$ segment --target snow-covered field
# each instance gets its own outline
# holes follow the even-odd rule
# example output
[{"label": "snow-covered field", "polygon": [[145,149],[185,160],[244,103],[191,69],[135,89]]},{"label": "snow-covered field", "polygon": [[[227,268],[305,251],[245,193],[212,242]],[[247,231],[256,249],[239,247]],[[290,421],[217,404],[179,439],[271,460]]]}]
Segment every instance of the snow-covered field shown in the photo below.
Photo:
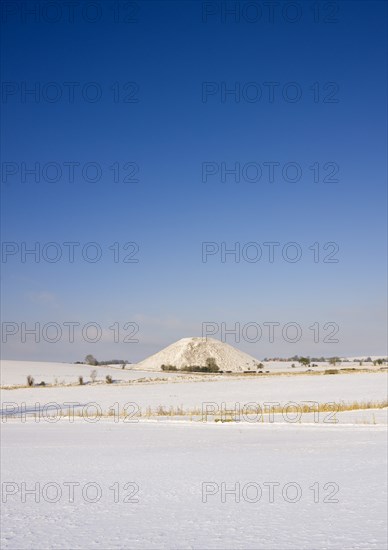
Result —
[{"label": "snow-covered field", "polygon": [[[128,402],[142,410],[164,408],[202,409],[205,402],[216,408],[233,408],[237,405],[275,403],[381,401],[387,398],[387,372],[322,375],[227,377],[173,375],[97,367],[100,383],[83,385],[60,385],[76,383],[82,367],[87,378],[92,368],[80,365],[3,362],[3,379],[10,386],[25,384],[25,376],[30,373],[37,382],[60,378],[56,386],[2,389],[3,413],[1,426],[2,508],[1,549],[102,549],[263,549],[267,550],[308,549],[349,549],[382,550],[387,547],[386,516],[387,409],[354,410],[337,413],[338,423],[327,422],[324,414],[317,420],[308,412],[296,423],[276,413],[273,422],[214,422],[215,414],[206,423],[185,415],[175,418],[161,416],[121,418],[60,417],[55,419],[41,414],[49,402],[65,410],[73,403],[75,412],[93,403],[103,411],[124,409]],[[168,379],[129,383],[134,378],[155,376]],[[102,383],[107,373],[122,382],[114,384]]]},{"label": "snow-covered field", "polygon": [[97,380],[104,380],[106,375],[110,375],[116,380],[125,381],[137,379],[144,377],[163,378],[178,376],[180,375],[175,373],[153,372],[145,372],[137,370],[132,370],[132,365],[128,365],[123,370],[120,365],[102,366],[91,366],[83,364],[46,362],[3,360],[0,363],[0,380],[1,386],[18,385],[26,385],[27,376],[31,375],[38,385],[42,380],[47,384],[77,384],[79,376],[83,376],[85,382],[90,381],[90,374],[95,369],[97,373]]},{"label": "snow-covered field", "polygon": [[[96,424],[6,424],[3,428],[2,479],[9,482],[7,500],[2,509],[2,549],[25,549],[260,549],[271,550],[300,549],[382,549],[386,547],[386,435],[381,427],[344,427],[310,428],[290,425],[276,426],[216,424],[119,424],[103,421]],[[69,501],[69,483],[73,483],[73,501]],[[22,494],[34,487],[38,496]]]},{"label": "snow-covered field", "polygon": [[349,401],[380,401],[386,398],[388,374],[383,372],[377,373],[365,373],[311,376],[269,377],[265,376],[241,379],[227,378],[205,381],[202,376],[199,381],[186,382],[184,378],[173,378],[171,382],[129,385],[101,384],[81,386],[65,386],[21,388],[2,391],[2,402],[26,403],[28,409],[38,403],[42,406],[47,403],[57,403],[62,405],[67,402],[73,402],[83,404],[91,402],[97,403],[105,413],[116,402],[122,407],[128,402],[135,403],[141,410],[150,407],[183,407],[187,409],[201,408],[203,403],[212,402],[218,404],[225,403],[229,406],[239,403],[243,405],[249,403],[263,403],[267,402],[284,404],[292,401],[297,403],[312,401],[320,403]]},{"label": "snow-covered field", "polygon": [[[47,384],[78,384],[78,377],[82,376],[85,383],[90,382],[90,374],[95,369],[97,373],[97,380],[104,382],[106,375],[111,375],[116,382],[124,382],[144,378],[181,378],[195,376],[198,380],[202,375],[140,369],[139,365],[128,364],[124,370],[120,365],[98,366],[94,367],[84,364],[26,361],[0,360],[0,386],[26,385],[27,376],[33,376],[36,385],[43,381]],[[291,374],[305,372],[309,370],[296,362],[276,361],[269,361],[264,363],[263,373],[284,373]],[[379,372],[381,367],[368,363],[359,367],[359,363],[347,362],[336,366],[335,369],[348,368],[367,369],[373,372]],[[326,363],[317,363],[317,367],[310,368],[314,371],[323,371],[334,367]],[[223,378],[228,378],[228,375],[223,375]],[[207,380],[210,375],[206,375]]]}]

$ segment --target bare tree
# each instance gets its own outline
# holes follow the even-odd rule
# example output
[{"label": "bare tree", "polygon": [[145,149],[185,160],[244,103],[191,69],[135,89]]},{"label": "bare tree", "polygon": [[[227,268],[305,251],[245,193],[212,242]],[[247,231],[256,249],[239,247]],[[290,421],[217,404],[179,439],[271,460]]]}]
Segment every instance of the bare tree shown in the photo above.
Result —
[{"label": "bare tree", "polygon": [[341,362],[340,358],[338,357],[333,357],[329,358],[329,363],[330,365],[334,365],[334,367],[337,363]]}]

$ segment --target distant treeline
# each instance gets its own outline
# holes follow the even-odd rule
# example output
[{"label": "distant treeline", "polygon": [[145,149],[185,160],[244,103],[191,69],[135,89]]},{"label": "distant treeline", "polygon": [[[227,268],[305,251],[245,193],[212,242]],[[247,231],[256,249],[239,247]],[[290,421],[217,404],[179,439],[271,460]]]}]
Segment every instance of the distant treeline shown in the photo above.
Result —
[{"label": "distant treeline", "polygon": [[322,356],[320,357],[316,357],[304,356],[294,355],[294,356],[286,358],[282,357],[277,357],[269,358],[265,357],[262,361],[272,361],[287,362],[294,361],[298,362],[299,361],[305,357],[309,358],[311,362],[325,362],[329,361],[330,358],[326,358]]},{"label": "distant treeline", "polygon": [[100,361],[96,364],[101,365],[118,364],[126,364],[131,363],[127,360],[121,359],[114,359],[105,361]]},{"label": "distant treeline", "polygon": [[387,361],[387,358],[382,358],[373,360],[371,357],[364,358],[366,357],[352,359],[342,358],[344,359],[329,357],[319,357],[301,356],[295,355],[288,358],[275,357],[271,358],[264,358],[263,361],[273,361],[286,362],[295,361],[297,362],[306,357],[312,362],[332,362],[333,359],[337,359],[337,362],[360,362],[358,361],[367,362],[376,362],[378,363]]},{"label": "distant treeline", "polygon": [[91,355],[87,355],[84,361],[77,361],[73,364],[87,364],[93,366],[101,366],[113,364],[117,364],[124,365],[131,364],[128,360],[120,359],[114,359],[102,361],[98,361],[95,357]]}]

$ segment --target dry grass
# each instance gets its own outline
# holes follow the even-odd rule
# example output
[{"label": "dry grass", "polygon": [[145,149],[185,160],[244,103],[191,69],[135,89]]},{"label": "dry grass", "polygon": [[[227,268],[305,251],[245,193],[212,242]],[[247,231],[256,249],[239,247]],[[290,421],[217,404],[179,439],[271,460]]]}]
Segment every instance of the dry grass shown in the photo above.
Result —
[{"label": "dry grass", "polygon": [[[160,405],[155,408],[148,407],[144,410],[134,408],[120,411],[114,410],[91,412],[86,411],[82,409],[72,411],[66,410],[55,411],[58,418],[67,418],[71,417],[92,419],[109,418],[113,418],[135,422],[140,419],[149,419],[157,417],[186,417],[191,420],[200,421],[231,422],[253,415],[257,415],[257,422],[264,422],[265,417],[274,414],[282,414],[286,411],[289,416],[293,413],[335,413],[347,411],[360,411],[370,409],[383,409],[388,408],[388,400],[380,401],[365,401],[314,403],[310,405],[306,403],[302,403],[297,406],[290,405],[277,407],[273,406],[270,410],[261,408],[244,408],[243,403],[240,408],[240,414],[230,410],[229,404],[229,410],[214,414],[205,414],[201,408],[186,409],[182,406],[176,407],[168,407]],[[357,423],[376,424],[375,420],[373,415],[373,422],[367,421],[355,422]],[[34,418],[40,418],[39,413],[28,415]]]},{"label": "dry grass", "polygon": [[[310,413],[338,412],[362,410],[373,409],[383,409],[388,408],[388,400],[377,401],[369,400],[370,401],[334,402],[319,403],[313,402],[310,404],[304,402],[294,405],[271,406],[271,409],[258,406],[246,409],[242,403],[239,410],[237,407],[234,411],[231,410],[221,411],[221,418],[230,418],[237,417],[240,409],[240,416],[256,415],[284,414],[285,412],[290,415],[294,413],[301,413],[305,414]],[[205,414],[201,409],[183,410],[180,407],[172,412],[169,409],[168,416],[194,416],[213,417],[220,418],[220,414]],[[163,410],[158,410],[157,416],[163,415]],[[228,409],[232,408],[229,404]]]}]

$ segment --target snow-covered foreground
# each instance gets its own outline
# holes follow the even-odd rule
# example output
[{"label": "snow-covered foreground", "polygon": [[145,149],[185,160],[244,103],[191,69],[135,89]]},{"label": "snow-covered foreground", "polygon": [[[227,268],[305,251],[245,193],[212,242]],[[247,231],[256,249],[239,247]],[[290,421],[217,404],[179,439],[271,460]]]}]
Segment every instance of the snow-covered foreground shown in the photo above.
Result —
[{"label": "snow-covered foreground", "polygon": [[[239,422],[214,422],[223,405],[232,410],[238,406],[314,402],[318,403],[366,401],[375,403],[386,399],[388,372],[378,372],[309,376],[222,377],[125,371],[108,367],[98,367],[99,384],[74,385],[74,373],[89,375],[91,368],[84,365],[3,362],[3,379],[10,385],[24,384],[27,371],[39,381],[54,382],[55,372],[60,378],[58,385],[2,389],[1,455],[2,481],[2,549],[27,550],[50,549],[135,549],[239,549],[292,550],[349,549],[382,550],[386,548],[386,477],[387,409],[348,410],[335,414],[339,423],[333,424],[333,413],[306,413],[296,422],[282,414],[260,421],[242,415]],[[203,411],[207,403],[213,413],[206,419],[186,414],[173,418],[154,415],[159,407]],[[116,416],[109,418],[92,418],[97,406],[103,414],[113,410]],[[69,404],[76,417],[55,415],[59,411],[69,411]],[[118,383],[103,383],[106,373]],[[136,414],[152,409],[151,418]],[[144,376],[148,381],[133,383]]]},{"label": "snow-covered foreground", "polygon": [[[13,422],[2,425],[2,480],[3,484],[2,531],[1,547],[5,549],[222,549],[258,549],[273,550],[296,549],[384,549],[386,545],[386,432],[379,426],[339,427],[284,425],[189,424],[145,423],[127,424],[102,421],[92,425],[84,422],[50,424],[30,422],[24,424]],[[34,487],[41,500],[22,493]],[[4,497],[4,485],[8,481],[7,489],[9,494]],[[73,503],[69,498],[72,481]]]}]

